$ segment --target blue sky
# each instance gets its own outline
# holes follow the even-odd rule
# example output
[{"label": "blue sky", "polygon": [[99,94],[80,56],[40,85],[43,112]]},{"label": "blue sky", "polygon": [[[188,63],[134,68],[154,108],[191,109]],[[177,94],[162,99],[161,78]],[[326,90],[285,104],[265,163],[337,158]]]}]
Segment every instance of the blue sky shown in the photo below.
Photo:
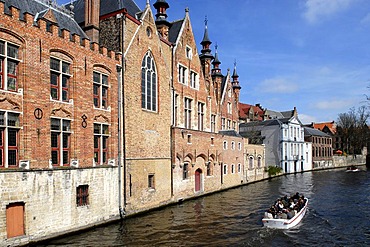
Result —
[{"label": "blue sky", "polygon": [[[296,106],[301,121],[305,123],[337,120],[338,114],[346,112],[351,108],[366,104],[365,94],[370,94],[368,87],[370,83],[370,0],[175,0],[167,0],[170,6],[167,12],[169,21],[179,20],[185,16],[185,8],[189,7],[189,13],[199,52],[201,48],[200,43],[203,37],[205,15],[208,20],[209,37],[213,43],[211,48],[214,53],[216,42],[223,75],[228,68],[233,69],[235,60],[237,64],[237,70],[242,88],[240,102],[251,104],[260,103],[262,107],[272,110],[281,111],[291,110]],[[135,0],[139,7],[143,9],[147,0]],[[69,3],[69,0],[58,0],[58,4]],[[151,6],[156,0],[150,0]]]}]

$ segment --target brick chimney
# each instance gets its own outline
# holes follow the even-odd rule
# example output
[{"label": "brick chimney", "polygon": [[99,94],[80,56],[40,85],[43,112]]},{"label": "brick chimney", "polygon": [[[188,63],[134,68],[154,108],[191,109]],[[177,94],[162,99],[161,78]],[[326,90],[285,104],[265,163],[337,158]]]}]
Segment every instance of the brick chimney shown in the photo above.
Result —
[{"label": "brick chimney", "polygon": [[85,25],[84,30],[86,34],[90,39],[91,42],[94,42],[99,43],[99,27],[100,7],[100,0],[85,0]]}]

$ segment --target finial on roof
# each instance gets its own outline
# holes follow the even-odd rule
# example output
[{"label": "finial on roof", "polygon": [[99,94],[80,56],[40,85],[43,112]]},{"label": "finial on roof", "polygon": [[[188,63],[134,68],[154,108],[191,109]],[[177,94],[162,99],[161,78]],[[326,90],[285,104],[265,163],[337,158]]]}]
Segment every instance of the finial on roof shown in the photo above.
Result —
[{"label": "finial on roof", "polygon": [[189,7],[186,7],[185,10],[186,13],[190,12],[189,11]]},{"label": "finial on roof", "polygon": [[218,58],[218,45],[216,42],[215,49],[215,55],[214,59],[213,64],[221,64],[221,63]]},{"label": "finial on roof", "polygon": [[236,71],[236,67],[237,63],[235,58],[234,63],[234,69],[232,77],[235,78],[239,77]]},{"label": "finial on roof", "polygon": [[149,4],[150,6],[150,1],[148,0],[146,2],[147,7]]}]

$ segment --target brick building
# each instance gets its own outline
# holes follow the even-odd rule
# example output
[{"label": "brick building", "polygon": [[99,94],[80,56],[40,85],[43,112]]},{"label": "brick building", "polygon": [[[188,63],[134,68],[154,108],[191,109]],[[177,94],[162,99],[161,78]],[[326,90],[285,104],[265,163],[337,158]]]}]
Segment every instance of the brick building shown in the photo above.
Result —
[{"label": "brick building", "polygon": [[304,137],[306,142],[308,142],[312,143],[312,169],[319,168],[329,167],[333,166],[333,156],[332,141],[332,137],[322,131],[315,129],[316,128],[305,127],[304,130]]},{"label": "brick building", "polygon": [[117,218],[123,213],[132,214],[193,197],[240,185],[247,182],[247,169],[245,165],[245,139],[238,134],[239,93],[241,89],[235,65],[232,75],[228,69],[223,75],[217,51],[213,54],[206,24],[201,53],[198,53],[195,39],[190,22],[189,11],[185,9],[185,18],[172,22],[167,20],[168,3],[164,0],[154,2],[154,14],[148,1],[143,11],[131,0],[124,1],[106,0],[102,5],[99,0],[78,0],[62,8],[47,0],[0,0],[0,57],[1,61],[0,118],[2,137],[0,175],[1,187],[0,240],[9,245],[20,244],[88,227],[92,225]]},{"label": "brick building", "polygon": [[121,64],[119,55],[90,41],[85,33],[73,20],[70,14],[54,5],[36,1],[10,0],[12,1],[0,1],[0,66],[1,94],[0,107],[1,131],[0,160],[0,242],[6,245],[15,245],[57,233],[88,226],[97,222],[112,219],[117,213],[118,201],[118,170],[116,165],[118,152],[117,125],[118,114],[117,109],[118,74],[117,69]]}]

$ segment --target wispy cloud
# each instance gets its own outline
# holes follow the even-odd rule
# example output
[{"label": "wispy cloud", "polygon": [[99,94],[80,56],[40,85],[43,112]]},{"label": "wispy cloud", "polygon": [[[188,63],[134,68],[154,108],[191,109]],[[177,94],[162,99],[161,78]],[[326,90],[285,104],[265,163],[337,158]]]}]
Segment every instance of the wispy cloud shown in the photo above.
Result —
[{"label": "wispy cloud", "polygon": [[260,86],[265,92],[274,93],[293,93],[299,90],[298,85],[284,78],[270,78],[272,79],[267,79],[261,82]]},{"label": "wispy cloud", "polygon": [[355,102],[353,100],[349,99],[335,99],[331,100],[325,100],[314,103],[314,107],[321,110],[333,110],[338,109],[349,108],[353,106]]},{"label": "wispy cloud", "polygon": [[322,18],[331,16],[348,8],[354,1],[355,0],[306,0],[305,7],[306,9],[303,15],[306,20],[310,23],[312,24],[317,22]]},{"label": "wispy cloud", "polygon": [[317,122],[317,118],[316,117],[304,114],[300,114],[298,111],[298,116],[300,120],[303,124],[308,124],[313,122]]},{"label": "wispy cloud", "polygon": [[365,26],[370,25],[370,13],[369,13],[361,20],[361,24],[363,25],[367,25]]}]

